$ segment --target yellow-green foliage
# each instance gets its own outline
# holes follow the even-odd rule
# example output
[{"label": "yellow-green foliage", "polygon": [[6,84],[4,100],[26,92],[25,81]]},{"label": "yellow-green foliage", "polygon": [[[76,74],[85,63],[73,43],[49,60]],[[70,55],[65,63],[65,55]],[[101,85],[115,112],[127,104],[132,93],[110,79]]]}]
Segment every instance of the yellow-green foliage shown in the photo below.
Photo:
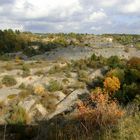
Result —
[{"label": "yellow-green foliage", "polygon": [[119,78],[120,81],[123,82],[125,77],[125,73],[123,69],[117,68],[111,70],[106,74],[108,78],[109,77],[110,77],[114,76],[118,78]]},{"label": "yellow-green foliage", "polygon": [[10,112],[10,115],[6,120],[8,124],[26,124],[28,120],[28,114],[27,116],[26,112],[22,107],[18,106],[14,106],[12,110],[12,112]]},{"label": "yellow-green foliage", "polygon": [[22,90],[21,93],[20,91],[18,95],[20,99],[23,99],[29,96],[30,95],[30,91],[26,90]]},{"label": "yellow-green foliage", "polygon": [[17,97],[17,94],[10,94],[12,95],[8,95],[7,98],[9,99],[13,99]]},{"label": "yellow-green foliage", "polygon": [[55,91],[57,91],[62,90],[63,86],[62,88],[61,82],[60,84],[59,82],[55,80],[51,80],[49,84],[48,90],[52,92]]}]

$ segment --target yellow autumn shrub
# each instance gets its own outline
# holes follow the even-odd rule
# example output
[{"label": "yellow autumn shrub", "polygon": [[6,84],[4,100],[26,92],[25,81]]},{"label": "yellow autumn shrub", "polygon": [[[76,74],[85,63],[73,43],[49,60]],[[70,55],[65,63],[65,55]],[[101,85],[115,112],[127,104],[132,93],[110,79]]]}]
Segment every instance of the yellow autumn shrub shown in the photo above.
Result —
[{"label": "yellow autumn shrub", "polygon": [[114,76],[110,77],[106,77],[104,82],[104,86],[105,90],[110,92],[113,93],[111,92],[115,93],[114,92],[119,90],[120,86],[120,82],[118,78]]},{"label": "yellow autumn shrub", "polygon": [[34,94],[39,95],[43,95],[45,93],[45,89],[42,85],[38,85],[34,87]]}]

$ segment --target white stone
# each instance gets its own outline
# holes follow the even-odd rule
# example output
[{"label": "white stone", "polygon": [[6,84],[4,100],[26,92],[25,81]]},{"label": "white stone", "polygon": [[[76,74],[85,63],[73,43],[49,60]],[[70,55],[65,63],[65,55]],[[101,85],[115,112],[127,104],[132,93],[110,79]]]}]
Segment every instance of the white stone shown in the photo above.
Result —
[{"label": "white stone", "polygon": [[45,108],[42,104],[36,104],[35,108],[40,112],[42,116],[44,116],[48,113],[47,112]]},{"label": "white stone", "polygon": [[19,102],[19,106],[20,106],[25,109],[26,112],[29,112],[31,108],[32,108],[36,101],[34,99],[30,99],[30,101],[28,98],[27,100],[21,101]]}]

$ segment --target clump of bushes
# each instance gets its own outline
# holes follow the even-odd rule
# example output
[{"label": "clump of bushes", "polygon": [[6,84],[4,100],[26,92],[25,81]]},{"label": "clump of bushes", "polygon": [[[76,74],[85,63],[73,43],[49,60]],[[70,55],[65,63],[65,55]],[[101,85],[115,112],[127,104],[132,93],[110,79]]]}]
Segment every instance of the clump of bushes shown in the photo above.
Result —
[{"label": "clump of bushes", "polygon": [[115,76],[115,77],[119,78],[119,79],[121,83],[124,82],[125,76],[125,71],[124,70],[119,68],[114,68],[116,69],[112,69],[108,72],[107,72],[106,76],[110,76],[109,77]]},{"label": "clump of bushes", "polygon": [[117,57],[119,56],[112,56],[110,57],[109,57],[107,61],[107,65],[111,67],[112,68],[120,67],[121,65],[121,60]]},{"label": "clump of bushes", "polygon": [[3,84],[8,87],[16,85],[17,83],[16,79],[12,76],[8,75],[5,75],[2,80],[2,84]]},{"label": "clump of bushes", "polygon": [[[123,116],[124,112],[115,101],[111,100],[109,100],[109,98],[108,94],[104,93],[103,92],[100,88],[98,92],[99,93],[91,93],[90,99],[90,103],[89,105],[83,102],[78,103],[78,107],[79,111],[78,118],[79,119],[83,122],[86,122],[86,127],[89,127],[102,128],[111,126],[117,124],[119,119]],[[96,107],[90,107],[94,105]],[[87,125],[88,123],[88,126]]]},{"label": "clump of bushes", "polygon": [[140,58],[136,57],[132,57],[127,63],[128,67],[131,68],[137,69],[140,70]]}]

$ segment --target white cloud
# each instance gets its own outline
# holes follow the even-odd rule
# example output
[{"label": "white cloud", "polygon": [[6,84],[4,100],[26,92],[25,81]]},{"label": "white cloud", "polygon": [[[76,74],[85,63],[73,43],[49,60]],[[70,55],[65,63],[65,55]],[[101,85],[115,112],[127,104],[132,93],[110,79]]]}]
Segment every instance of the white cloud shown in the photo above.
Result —
[{"label": "white cloud", "polygon": [[20,23],[11,21],[12,20],[4,20],[0,22],[0,29],[9,29],[10,28],[14,30],[19,30],[23,31],[24,30],[24,26]]},{"label": "white cloud", "polygon": [[140,33],[140,26],[139,22],[140,12],[140,0],[83,0],[0,0],[0,29],[9,28],[33,31],[34,32],[83,32],[87,32],[92,33],[93,31],[97,33],[114,32],[120,32],[122,31],[136,33]]},{"label": "white cloud", "polygon": [[13,12],[16,13],[22,14],[22,16],[25,16],[27,18],[41,18],[49,16],[56,16],[56,15],[60,17],[64,17],[72,15],[75,12],[77,12],[81,10],[80,4],[78,0],[50,0],[27,0],[29,1],[23,0],[16,0],[14,8],[13,7]]},{"label": "white cloud", "polygon": [[103,28],[99,26],[99,27],[92,26],[91,29],[92,30],[93,30],[97,31],[102,29]]},{"label": "white cloud", "polygon": [[93,13],[89,15],[89,21],[98,22],[96,21],[102,20],[106,18],[107,18],[107,16],[102,9],[101,11],[93,12]]},{"label": "white cloud", "polygon": [[115,5],[121,0],[100,0],[99,3],[101,6],[106,7],[110,7]]},{"label": "white cloud", "polygon": [[126,4],[121,6],[121,11],[124,13],[140,13],[140,0],[134,0],[132,1],[131,1],[127,3]]}]

